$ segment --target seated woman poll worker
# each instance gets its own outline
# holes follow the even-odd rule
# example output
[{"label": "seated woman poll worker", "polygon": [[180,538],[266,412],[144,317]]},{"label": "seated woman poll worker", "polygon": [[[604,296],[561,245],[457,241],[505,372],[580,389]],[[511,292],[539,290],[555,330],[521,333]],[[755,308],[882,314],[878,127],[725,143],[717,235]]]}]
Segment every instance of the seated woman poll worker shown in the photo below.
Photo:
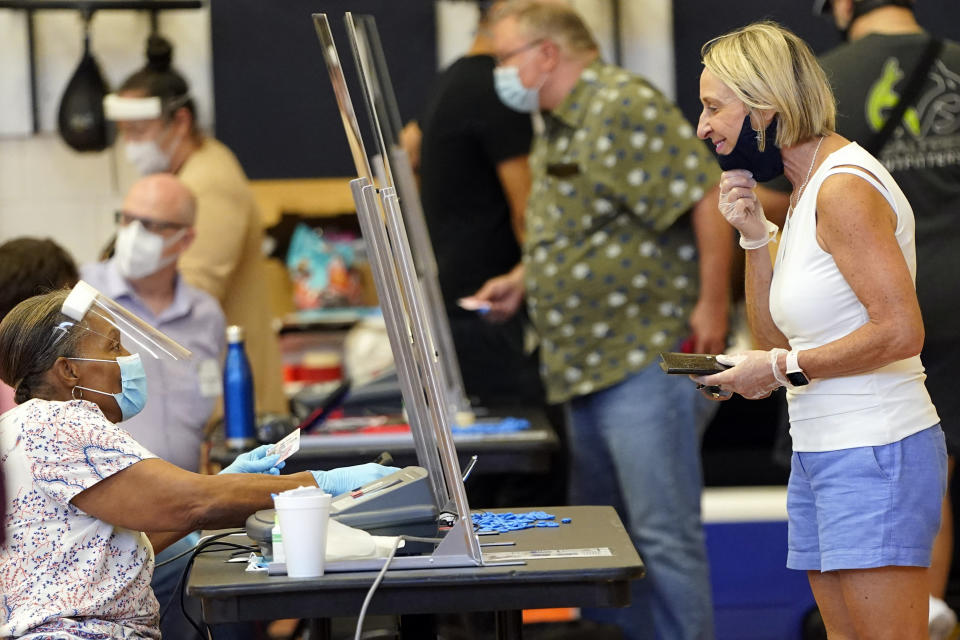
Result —
[{"label": "seated woman poll worker", "polygon": [[[5,530],[7,541],[0,549],[0,637],[89,637],[160,638],[157,601],[150,588],[155,553],[192,530],[242,525],[249,513],[272,506],[271,493],[315,484],[336,495],[396,470],[375,464],[287,475],[229,473],[213,476],[194,474],[157,458],[133,440],[118,424],[138,412],[148,399],[140,357],[182,358],[190,353],[81,281],[73,288],[35,296],[17,305],[0,323],[0,378],[15,388],[19,406],[0,416],[0,450],[7,490]],[[256,471],[271,467],[275,457],[248,459],[241,465]],[[131,355],[124,342],[139,351]]]},{"label": "seated woman poll worker", "polygon": [[[719,37],[704,45],[700,95],[703,106],[697,135],[714,143],[722,167],[720,208],[729,223],[740,231],[740,245],[746,249],[746,286],[749,323],[761,350],[717,357],[731,369],[694,380],[749,398],[763,398],[779,386],[786,386],[794,453],[787,497],[789,528],[787,566],[807,573],[830,638],[927,639],[927,575],[945,487],[947,455],[939,419],[926,390],[919,354],[925,337],[915,290],[914,218],[910,204],[885,168],[858,145],[835,133],[835,103],[827,78],[804,41],[777,24],[763,21]],[[777,231],[766,219],[755,192],[756,184],[784,173],[793,185],[791,201],[774,265],[766,246]]]}]

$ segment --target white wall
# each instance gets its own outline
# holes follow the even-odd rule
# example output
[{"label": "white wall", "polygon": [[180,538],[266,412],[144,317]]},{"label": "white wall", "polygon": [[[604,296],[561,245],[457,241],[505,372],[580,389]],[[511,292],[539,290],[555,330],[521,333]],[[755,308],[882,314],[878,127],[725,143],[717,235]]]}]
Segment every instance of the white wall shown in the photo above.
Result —
[{"label": "white wall", "polygon": [[[37,103],[42,135],[32,136],[25,15],[20,11],[0,10],[0,241],[23,235],[49,236],[69,250],[79,262],[93,260],[112,231],[112,217],[134,175],[129,166],[112,151],[78,154],[66,146],[55,133],[60,98],[81,57],[83,40],[82,22],[76,11],[38,11],[35,16]],[[174,43],[174,66],[185,75],[196,99],[201,126],[212,126],[212,70],[208,8],[198,10],[161,12],[158,30]],[[91,24],[91,49],[109,86],[114,87],[145,63],[145,42],[150,29],[147,12],[119,11],[97,11]]]},{"label": "white wall", "polygon": [[[131,170],[114,151],[81,155],[67,148],[54,133],[60,97],[79,60],[82,49],[81,18],[75,11],[42,11],[36,13],[38,104],[43,135],[31,135],[25,18],[22,11],[0,10],[0,242],[20,235],[49,236],[69,250],[79,262],[93,260],[112,230],[112,214],[134,176]],[[674,95],[670,0],[620,0],[625,67],[646,76],[669,95]],[[198,106],[200,125],[212,131],[213,107],[209,9],[161,12],[160,32],[174,42],[174,66],[187,77]],[[109,85],[116,87],[128,74],[144,65],[145,40],[149,31],[149,18],[146,12],[97,11],[92,24],[92,50]],[[442,67],[465,52],[473,38],[477,14],[472,2],[437,1],[438,58]],[[597,35],[606,58],[612,59],[611,6],[608,0],[571,0]]]},{"label": "white wall", "polygon": [[676,84],[671,0],[621,0],[621,37],[624,66],[644,76],[671,99],[676,99]]},{"label": "white wall", "polygon": [[[82,22],[78,12],[67,10],[35,12],[36,80],[41,127],[46,131],[54,131],[60,97],[81,56],[83,44]],[[208,8],[160,12],[159,31],[174,43],[174,66],[185,75],[197,100],[201,125],[212,121],[212,79]],[[0,136],[31,133],[26,26],[26,18],[23,11],[0,9]],[[115,87],[127,76],[145,64],[145,44],[149,31],[149,13],[133,11],[100,11],[95,13],[91,25],[91,49],[109,86]]]},{"label": "white wall", "polygon": [[[622,61],[624,67],[644,76],[671,98],[675,97],[675,82],[672,31],[672,0],[617,0],[620,6]],[[477,11],[475,2],[439,0],[437,6],[438,40],[438,61],[440,68],[444,68],[468,49],[476,32]],[[612,0],[566,0],[579,11],[599,42],[604,60],[613,61]]]},{"label": "white wall", "polygon": [[81,262],[93,260],[112,231],[112,212],[119,206],[121,199],[113,153],[79,154],[70,149],[53,133],[34,137],[8,138],[0,140],[0,241],[21,236],[51,237],[74,255],[75,259]]},{"label": "white wall", "polygon": [[0,11],[0,76],[0,135],[29,131],[29,110],[27,97],[29,93],[28,69],[26,51],[26,18],[22,11]]}]

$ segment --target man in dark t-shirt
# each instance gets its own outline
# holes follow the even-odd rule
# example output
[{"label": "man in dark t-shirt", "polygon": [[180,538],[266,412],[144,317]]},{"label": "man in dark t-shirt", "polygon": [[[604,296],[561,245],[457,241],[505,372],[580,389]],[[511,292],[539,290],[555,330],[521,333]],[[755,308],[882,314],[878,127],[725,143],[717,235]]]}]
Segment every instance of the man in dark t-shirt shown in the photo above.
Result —
[{"label": "man in dark t-shirt", "polygon": [[508,271],[519,262],[524,210],[531,180],[527,161],[532,135],[530,116],[506,108],[496,95],[493,83],[494,58],[489,53],[491,49],[485,18],[490,9],[482,3],[482,15],[476,39],[467,55],[451,64],[437,79],[420,120],[419,171],[422,203],[438,267],[440,285],[467,394],[484,405],[543,403],[543,393],[535,356],[525,348],[525,317],[498,326],[484,321],[478,313],[460,308],[456,301],[474,293],[487,279]]}]

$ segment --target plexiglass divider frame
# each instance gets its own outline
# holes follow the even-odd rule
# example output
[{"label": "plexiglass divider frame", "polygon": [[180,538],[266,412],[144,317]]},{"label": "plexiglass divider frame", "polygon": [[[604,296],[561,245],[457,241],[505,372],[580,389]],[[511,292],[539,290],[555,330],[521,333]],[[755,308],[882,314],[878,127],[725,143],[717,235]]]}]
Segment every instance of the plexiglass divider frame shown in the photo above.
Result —
[{"label": "plexiglass divider frame", "polygon": [[[371,246],[368,255],[396,366],[409,422],[412,431],[419,464],[427,470],[436,507],[441,509],[449,499],[442,477],[442,473],[433,426],[428,418],[425,396],[418,381],[417,368],[412,349],[412,336],[398,289],[387,284],[397,281],[392,261],[383,256],[378,255],[374,228],[361,228],[362,235]],[[351,99],[326,14],[314,14],[313,18],[347,138],[360,178],[373,187],[373,178]],[[351,184],[361,226],[365,220],[360,211],[366,206],[356,185]]]},{"label": "plexiglass divider frame", "polygon": [[470,423],[474,420],[473,410],[465,392],[464,384],[440,287],[436,259],[430,239],[414,173],[400,139],[402,124],[387,64],[374,17],[370,15],[352,16],[348,14],[346,22],[358,68],[363,70],[368,108],[371,113],[371,125],[381,134],[382,144],[373,169],[382,185],[394,187],[397,191],[404,223],[412,247],[414,267],[426,302],[435,353],[442,367],[446,402],[455,422]]},{"label": "plexiglass divider frame", "polygon": [[[368,253],[407,410],[419,463],[428,471],[433,495],[438,510],[449,509],[451,501],[460,518],[432,555],[395,557],[391,568],[470,566],[483,564],[480,546],[473,527],[452,435],[452,418],[447,385],[434,348],[431,321],[412,259],[399,201],[392,185],[376,189],[352,102],[326,14],[319,13],[312,16],[359,177],[350,183],[363,235],[370,247]],[[381,158],[386,158],[384,176],[392,182],[389,155],[372,100],[371,80],[364,67],[363,56],[351,14],[347,13],[345,19]],[[350,563],[343,571],[382,567],[382,561]]]}]

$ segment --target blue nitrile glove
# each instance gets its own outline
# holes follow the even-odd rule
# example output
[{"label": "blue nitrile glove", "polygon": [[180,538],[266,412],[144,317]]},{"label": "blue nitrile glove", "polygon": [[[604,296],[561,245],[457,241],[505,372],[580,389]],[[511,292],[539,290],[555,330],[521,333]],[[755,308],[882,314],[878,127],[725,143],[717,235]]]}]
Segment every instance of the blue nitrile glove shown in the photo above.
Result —
[{"label": "blue nitrile glove", "polygon": [[227,467],[219,473],[264,473],[272,475],[278,475],[281,468],[286,465],[284,461],[278,462],[279,455],[275,454],[267,456],[266,453],[271,445],[261,445],[261,446],[248,452],[242,453]]},{"label": "blue nitrile glove", "polygon": [[311,471],[319,487],[334,496],[345,493],[382,477],[400,470],[399,468],[371,463],[338,468],[327,471]]}]

